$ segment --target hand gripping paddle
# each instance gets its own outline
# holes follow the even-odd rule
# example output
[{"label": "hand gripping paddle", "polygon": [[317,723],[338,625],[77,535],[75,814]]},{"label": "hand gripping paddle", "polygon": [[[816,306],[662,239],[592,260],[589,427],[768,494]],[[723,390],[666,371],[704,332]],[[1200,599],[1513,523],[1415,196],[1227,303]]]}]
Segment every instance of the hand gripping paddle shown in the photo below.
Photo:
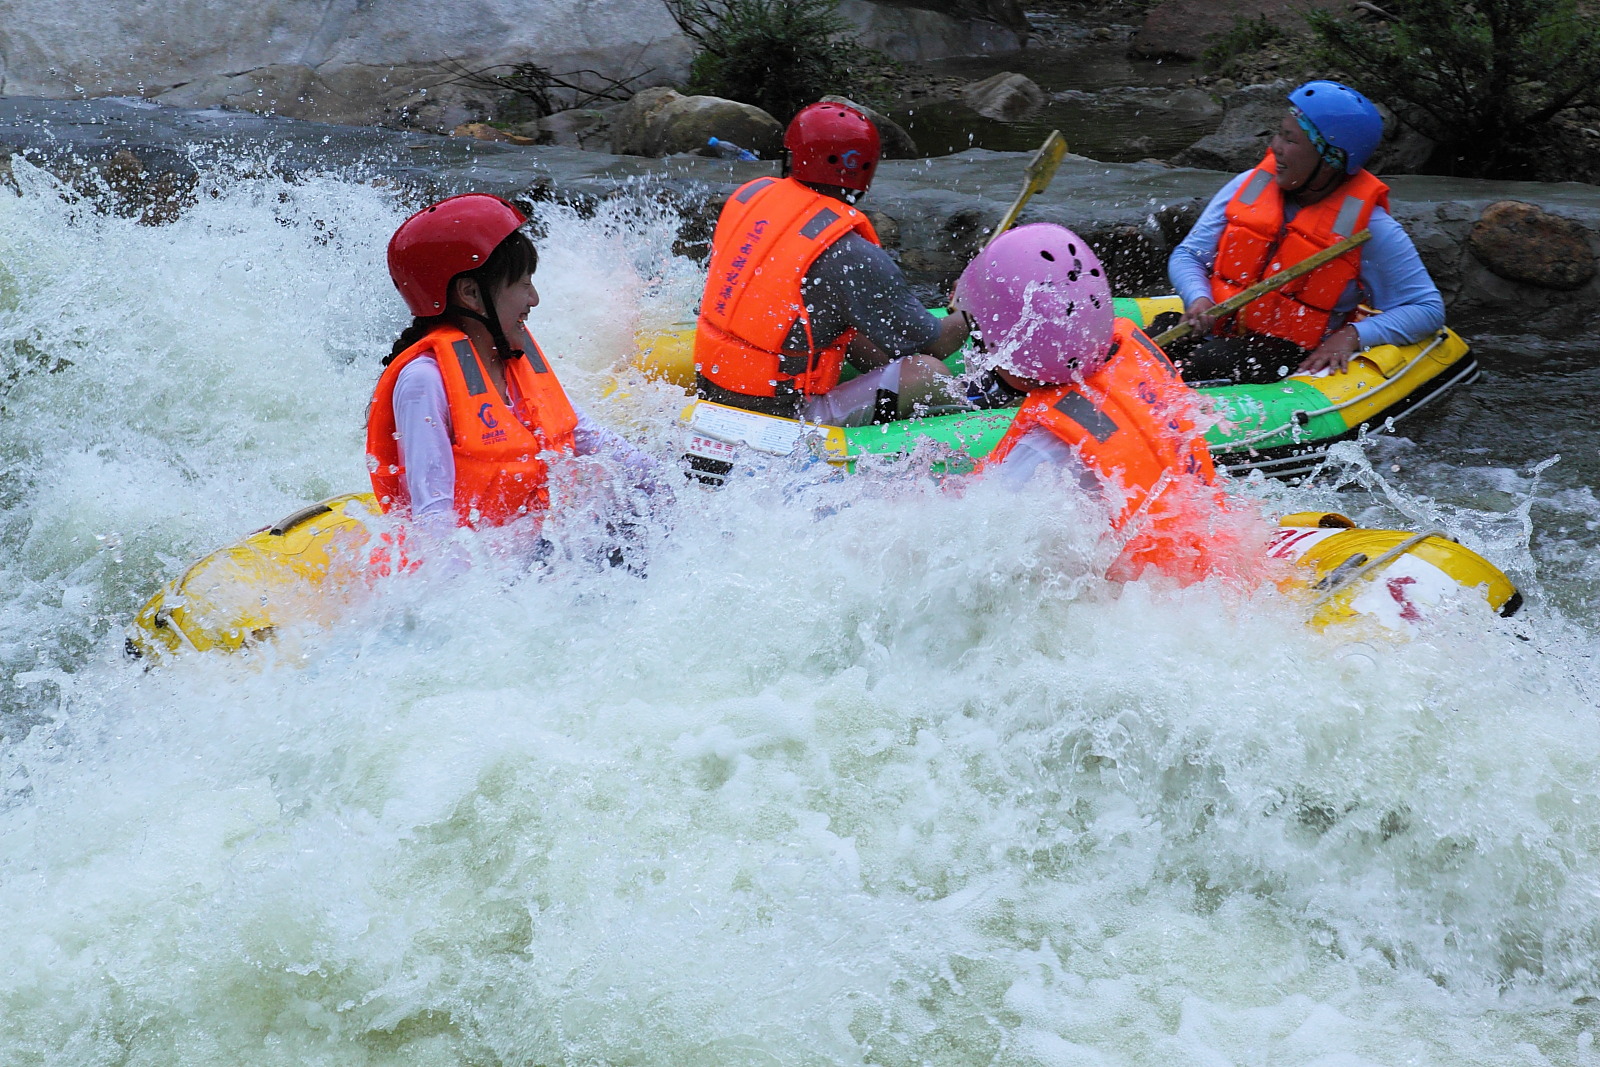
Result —
[{"label": "hand gripping paddle", "polygon": [[[1355,234],[1253,285],[1230,298],[1214,306],[1212,313],[1218,318],[1231,314],[1260,297],[1304,275],[1370,239],[1372,231],[1364,229]],[[1181,323],[1151,339],[1161,348],[1190,334],[1195,327],[1186,323]]]}]

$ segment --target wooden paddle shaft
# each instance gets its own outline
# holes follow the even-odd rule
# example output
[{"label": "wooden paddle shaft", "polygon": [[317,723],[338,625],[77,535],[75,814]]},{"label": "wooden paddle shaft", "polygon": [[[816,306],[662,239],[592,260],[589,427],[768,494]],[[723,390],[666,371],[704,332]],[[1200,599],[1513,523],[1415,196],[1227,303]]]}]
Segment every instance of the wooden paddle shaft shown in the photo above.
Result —
[{"label": "wooden paddle shaft", "polygon": [[[1230,298],[1214,306],[1212,313],[1219,317],[1233,313],[1265,294],[1273,291],[1368,241],[1372,235],[1369,229],[1363,230],[1253,285]],[[1152,339],[1159,348],[1193,333],[1194,327],[1187,323],[1180,323]]]}]

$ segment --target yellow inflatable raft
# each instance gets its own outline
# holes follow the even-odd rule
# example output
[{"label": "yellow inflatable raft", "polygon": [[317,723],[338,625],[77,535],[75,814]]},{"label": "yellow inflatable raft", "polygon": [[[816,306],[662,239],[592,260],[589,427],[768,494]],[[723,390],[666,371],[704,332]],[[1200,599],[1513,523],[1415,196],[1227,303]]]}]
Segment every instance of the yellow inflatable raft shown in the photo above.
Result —
[{"label": "yellow inflatable raft", "polygon": [[296,621],[328,626],[337,620],[366,588],[368,546],[373,534],[368,522],[382,514],[372,493],[338,496],[300,510],[196,562],[178,578],[166,584],[136,615],[125,648],[131,656],[153,660],[184,651],[236,651],[271,638],[279,627]]},{"label": "yellow inflatable raft", "polygon": [[[202,559],[156,593],[136,615],[125,644],[129,655],[152,663],[193,651],[235,652],[270,640],[287,624],[333,625],[372,591],[367,565],[380,513],[372,494],[349,494],[308,507]],[[1424,621],[1435,608],[1465,596],[1480,596],[1495,610],[1509,616],[1520,604],[1521,598],[1507,576],[1477,554],[1441,534],[1356,529],[1351,521],[1335,514],[1307,513],[1284,517],[1281,531],[1266,547],[1269,555],[1296,563],[1310,572],[1297,584],[1310,599],[1310,622],[1318,627],[1363,617],[1398,630]]]}]

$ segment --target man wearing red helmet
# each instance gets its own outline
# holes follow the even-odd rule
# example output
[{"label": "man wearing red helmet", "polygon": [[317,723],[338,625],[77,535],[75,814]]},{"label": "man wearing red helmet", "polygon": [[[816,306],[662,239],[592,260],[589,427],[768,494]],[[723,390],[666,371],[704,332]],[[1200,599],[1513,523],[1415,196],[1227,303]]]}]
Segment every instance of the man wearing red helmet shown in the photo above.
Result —
[{"label": "man wearing red helmet", "polygon": [[[950,376],[939,360],[957,350],[968,334],[963,317],[939,319],[927,312],[883,249],[868,219],[851,205],[870,187],[880,155],[879,132],[862,113],[839,103],[817,103],[800,110],[785,132],[786,165],[783,178],[760,178],[741,186],[725,204],[713,238],[710,270],[698,320],[695,350],[698,392],[701,398],[757,411],[835,425],[862,425],[876,418],[907,418],[935,405],[956,403],[945,388]],[[840,375],[847,361],[863,373],[841,386]]]},{"label": "man wearing red helmet", "polygon": [[640,489],[658,489],[656,461],[590,420],[572,406],[544,354],[525,328],[526,316],[540,301],[532,282],[538,253],[521,229],[527,218],[511,204],[492,195],[471,193],[445,199],[414,214],[393,235],[388,248],[389,274],[415,317],[386,358],[368,414],[367,450],[374,493],[384,511],[399,511],[437,536],[460,525],[499,526],[526,515],[539,515],[550,506],[548,456],[605,453],[617,461]]}]

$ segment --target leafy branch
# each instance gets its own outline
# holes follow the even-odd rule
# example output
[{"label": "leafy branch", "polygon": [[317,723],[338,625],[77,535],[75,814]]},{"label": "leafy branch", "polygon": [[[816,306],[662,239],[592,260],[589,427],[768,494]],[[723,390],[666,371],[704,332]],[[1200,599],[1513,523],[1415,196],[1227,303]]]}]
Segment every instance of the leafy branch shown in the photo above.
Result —
[{"label": "leafy branch", "polygon": [[564,109],[557,99],[558,93],[571,93],[571,102],[564,107],[583,107],[595,102],[624,100],[633,94],[635,85],[654,71],[650,69],[620,80],[590,69],[586,69],[557,74],[532,62],[493,65],[485,68],[469,68],[455,60],[440,60],[437,65],[450,76],[442,84],[459,84],[492,92],[509,91],[531,102],[541,118]]}]

